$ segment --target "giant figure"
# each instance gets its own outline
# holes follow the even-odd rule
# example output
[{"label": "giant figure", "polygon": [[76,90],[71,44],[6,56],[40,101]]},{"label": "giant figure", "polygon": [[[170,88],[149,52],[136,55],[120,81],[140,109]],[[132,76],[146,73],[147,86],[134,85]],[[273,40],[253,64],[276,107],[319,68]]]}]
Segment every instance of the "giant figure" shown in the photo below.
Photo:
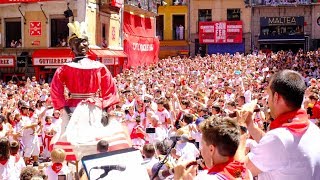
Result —
[{"label": "giant figure", "polygon": [[75,56],[72,62],[66,63],[57,69],[52,80],[51,89],[51,95],[54,108],[59,110],[63,109],[70,116],[65,116],[62,123],[61,134],[52,139],[52,143],[58,142],[68,142],[74,145],[76,153],[83,155],[95,153],[96,145],[99,140],[104,139],[110,143],[110,150],[115,149],[122,149],[130,146],[129,138],[122,125],[112,118],[109,114],[115,104],[119,101],[115,84],[109,71],[102,63],[90,59],[86,56],[89,49],[88,37],[86,33],[85,23],[74,22],[67,25],[73,33],[69,39],[69,44]]}]

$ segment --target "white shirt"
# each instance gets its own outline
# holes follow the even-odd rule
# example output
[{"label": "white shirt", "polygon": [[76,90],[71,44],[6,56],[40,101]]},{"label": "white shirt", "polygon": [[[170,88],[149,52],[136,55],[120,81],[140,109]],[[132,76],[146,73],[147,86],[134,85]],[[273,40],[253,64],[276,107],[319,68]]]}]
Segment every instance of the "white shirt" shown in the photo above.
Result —
[{"label": "white shirt", "polygon": [[165,123],[165,119],[170,119],[170,114],[165,108],[164,110],[160,112],[161,111],[157,111],[155,114],[159,117],[159,120],[160,124],[164,124]]},{"label": "white shirt", "polygon": [[258,180],[266,180],[270,179],[275,180],[320,180],[320,142],[320,131],[318,127],[312,123],[310,123],[308,130],[300,137],[293,135],[287,128],[278,128],[267,132],[260,141],[251,151],[248,155],[252,163],[264,173],[258,175]]},{"label": "white shirt", "polygon": [[[58,179],[58,175],[64,175],[68,175],[70,172],[68,168],[68,166],[67,166],[64,164],[63,163],[62,169],[57,173],[52,170],[52,166],[49,166],[45,171],[46,176],[47,174],[48,180],[56,180]],[[67,180],[69,179],[71,179],[67,176]]]},{"label": "white shirt", "polygon": [[15,163],[15,158],[11,156],[10,157],[9,159],[4,165],[0,164],[0,176],[1,180],[14,180],[19,179],[20,172],[18,175],[17,172],[15,170],[14,161]]},{"label": "white shirt", "polygon": [[175,150],[176,148],[176,153],[179,157],[180,155],[180,160],[185,161],[192,161],[196,160],[200,153],[199,151],[194,144],[187,142],[183,143],[179,142],[176,145]]},{"label": "white shirt", "polygon": [[[48,176],[48,180],[56,180],[58,179],[58,175],[68,175],[70,173],[69,169],[67,165],[63,164],[61,170],[57,173],[52,170],[52,165],[46,168],[48,169],[45,170],[45,174]],[[67,176],[67,180],[68,180],[71,178]]]},{"label": "white shirt", "polygon": [[145,166],[147,170],[151,170],[154,165],[160,161],[156,158],[154,157],[151,158],[145,158],[142,164],[144,165],[142,166]]},{"label": "white shirt", "polygon": [[156,127],[155,129],[155,133],[149,133],[147,137],[147,138],[149,142],[149,143],[153,143],[162,141],[166,138],[168,137],[167,129],[163,127]]},{"label": "white shirt", "polygon": [[18,158],[14,157],[16,156],[12,156],[14,160],[15,174],[20,175],[22,169],[26,167],[26,165],[23,158],[24,157],[18,156]]},{"label": "white shirt", "polygon": [[245,99],[245,103],[250,103],[252,98],[252,92],[250,90],[246,90],[244,94]]},{"label": "white shirt", "polygon": [[[23,132],[22,136],[22,140],[25,146],[26,145],[33,144],[34,140],[38,139],[38,137],[36,133],[37,129],[33,130],[32,128],[26,128],[28,129],[24,129]],[[37,123],[37,119],[35,118],[30,118],[26,116],[22,116],[22,118],[20,122],[22,122],[23,126],[23,127],[28,126],[32,124]]]}]

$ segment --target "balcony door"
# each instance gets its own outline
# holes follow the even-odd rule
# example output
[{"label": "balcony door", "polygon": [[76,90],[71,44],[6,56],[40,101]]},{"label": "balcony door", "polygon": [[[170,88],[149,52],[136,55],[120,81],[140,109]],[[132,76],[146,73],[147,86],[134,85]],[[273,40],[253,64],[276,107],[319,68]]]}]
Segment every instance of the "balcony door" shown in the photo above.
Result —
[{"label": "balcony door", "polygon": [[173,32],[172,31],[173,36],[173,39],[176,40],[185,40],[186,34],[185,19],[185,15],[173,15],[172,18],[172,24],[173,28],[172,26]]}]

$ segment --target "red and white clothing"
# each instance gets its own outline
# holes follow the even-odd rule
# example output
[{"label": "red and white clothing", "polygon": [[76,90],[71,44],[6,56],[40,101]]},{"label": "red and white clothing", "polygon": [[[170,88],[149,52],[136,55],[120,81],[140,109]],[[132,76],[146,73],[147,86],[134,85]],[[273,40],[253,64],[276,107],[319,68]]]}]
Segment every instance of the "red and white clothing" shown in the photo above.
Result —
[{"label": "red and white clothing", "polygon": [[251,161],[256,167],[262,171],[262,173],[258,175],[259,180],[270,179],[289,180],[298,180],[302,179],[315,180],[320,179],[320,144],[314,142],[320,142],[320,131],[318,127],[312,123],[309,122],[307,112],[302,109],[284,114],[283,114],[276,118],[270,125],[271,130],[266,133],[255,147],[251,149],[251,151],[248,155]]},{"label": "red and white clothing", "polygon": [[159,124],[166,126],[166,125],[170,123],[170,114],[166,109],[160,110],[158,109],[155,114],[159,117]]},{"label": "red and white clothing", "polygon": [[18,174],[15,169],[14,162],[15,162],[14,157],[10,156],[10,157],[8,160],[4,160],[0,161],[0,176],[2,180],[15,180],[19,179],[20,172],[19,174]]},{"label": "red and white clothing", "polygon": [[[154,143],[163,141],[164,139],[168,137],[168,133],[167,128],[166,128],[162,126],[157,126],[159,127],[155,127],[155,133],[148,134],[147,138],[146,138],[149,143]],[[152,128],[152,126],[149,126],[149,128]]]},{"label": "red and white clothing", "polygon": [[219,164],[215,165],[210,169],[208,170],[207,174],[203,173],[199,173],[195,179],[198,180],[226,180],[241,179],[245,179],[247,171],[244,165],[244,163],[241,163],[237,161],[233,160],[233,158],[230,158],[230,160],[224,163]]},{"label": "red and white clothing", "polygon": [[[23,129],[22,138],[22,142],[24,146],[24,157],[39,156],[40,152],[40,144],[37,132],[36,133],[37,129],[35,128],[25,128],[27,129]],[[36,118],[30,118],[27,116],[22,115],[22,118],[20,122],[22,123],[23,127],[38,123]]]},{"label": "red and white clothing", "polygon": [[101,108],[103,108],[111,106],[115,104],[119,101],[118,99],[116,87],[111,74],[105,65],[97,61],[94,61],[87,58],[84,58],[77,63],[73,62],[65,64],[57,69],[53,78],[51,85],[51,95],[54,108],[59,110],[63,108],[64,106],[75,107],[85,99],[79,99],[71,98],[66,100],[64,96],[64,85],[71,94],[88,94],[90,93],[95,94],[100,91],[102,102],[95,99],[89,98],[85,100],[95,104]]},{"label": "red and white clothing", "polygon": [[143,127],[140,125],[136,124],[136,125],[133,129],[130,135],[130,139],[131,137],[133,147],[138,148],[142,148],[145,143],[145,137],[143,133],[139,131],[142,130],[143,132]]},{"label": "red and white clothing", "polygon": [[[97,61],[93,61],[87,58],[84,58],[76,62],[67,63],[57,69],[53,78],[51,86],[51,95],[54,108],[59,110],[66,106],[70,107],[74,109],[73,114],[67,126],[65,120],[62,125],[62,135],[65,131],[66,140],[60,140],[70,142],[74,145],[97,145],[97,139],[105,136],[109,129],[108,126],[104,127],[101,123],[102,109],[109,107],[115,104],[119,101],[115,84],[110,73],[104,64]],[[68,91],[71,95],[69,99],[65,99],[64,92],[65,91],[64,87],[66,87]],[[55,138],[53,142],[56,142]]]},{"label": "red and white clothing", "polygon": [[196,159],[200,154],[200,152],[194,144],[189,142],[178,142],[175,147],[177,156],[180,156],[179,160],[186,161],[186,162],[191,161],[195,161]]},{"label": "red and white clothing", "polygon": [[136,118],[138,114],[135,113],[131,114],[130,112],[126,114],[124,120],[125,118],[125,122],[124,122],[126,126],[128,129],[128,133],[131,134],[133,129],[136,125],[136,121],[135,118]]},{"label": "red and white clothing", "polygon": [[22,169],[26,167],[25,161],[24,161],[23,157],[22,157],[18,154],[12,156],[14,159],[15,175],[16,174],[20,175]]},{"label": "red and white clothing", "polygon": [[45,172],[46,176],[47,174],[48,180],[57,180],[59,175],[66,175],[67,177],[67,180],[72,179],[72,178],[67,176],[70,173],[70,171],[67,165],[66,165],[62,163],[53,163],[52,165],[46,168]]},{"label": "red and white clothing", "polygon": [[55,124],[51,123],[47,123],[43,125],[43,130],[42,128],[43,134],[43,142],[44,148],[43,155],[45,158],[49,158],[52,150],[53,148],[53,144],[51,144],[51,140],[53,137],[56,131]]}]

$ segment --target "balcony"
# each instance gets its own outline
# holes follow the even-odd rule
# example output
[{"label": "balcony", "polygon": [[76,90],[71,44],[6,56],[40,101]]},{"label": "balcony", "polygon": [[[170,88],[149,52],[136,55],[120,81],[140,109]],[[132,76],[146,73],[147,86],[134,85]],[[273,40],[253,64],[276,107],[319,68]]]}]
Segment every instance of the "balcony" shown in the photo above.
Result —
[{"label": "balcony", "polygon": [[252,6],[288,6],[305,5],[311,5],[313,3],[317,2],[317,0],[252,0]]},{"label": "balcony", "polygon": [[150,14],[148,15],[153,16],[157,14],[157,10],[158,0],[124,0],[125,10],[130,11],[132,11],[141,14]]},{"label": "balcony", "polygon": [[169,33],[167,30],[165,33],[163,30],[157,30],[156,34],[158,37],[160,41],[186,41],[188,38],[188,33],[187,35],[188,31],[186,30],[181,31],[171,30],[170,35],[166,33]]}]

